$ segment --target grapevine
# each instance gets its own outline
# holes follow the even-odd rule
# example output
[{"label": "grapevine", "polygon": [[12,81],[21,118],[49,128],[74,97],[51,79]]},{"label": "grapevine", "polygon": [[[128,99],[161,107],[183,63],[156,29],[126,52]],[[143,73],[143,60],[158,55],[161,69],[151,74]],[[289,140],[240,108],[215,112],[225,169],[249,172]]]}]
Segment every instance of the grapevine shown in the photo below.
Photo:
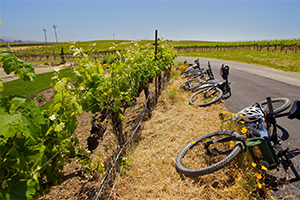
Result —
[{"label": "grapevine", "polygon": [[[41,110],[34,101],[21,97],[0,97],[0,104],[0,139],[1,157],[0,161],[1,171],[1,182],[0,195],[1,199],[36,199],[47,191],[45,186],[58,185],[61,181],[61,172],[65,163],[70,161],[77,155],[75,147],[78,143],[78,138],[74,133],[78,123],[76,117],[82,114],[83,110],[91,110],[94,114],[100,110],[105,110],[112,115],[113,129],[119,140],[119,145],[123,144],[125,140],[122,130],[122,123],[125,109],[132,104],[133,98],[144,89],[148,89],[150,80],[157,77],[173,63],[176,56],[174,49],[161,39],[158,51],[158,60],[154,62],[154,53],[152,44],[143,45],[134,43],[124,51],[117,51],[108,58],[95,60],[89,58],[89,54],[93,54],[93,48],[86,53],[82,48],[77,48],[73,45],[70,50],[76,58],[76,67],[72,71],[76,78],[75,81],[62,76],[57,68],[54,72],[52,86],[56,92],[52,103],[47,110]],[[19,77],[29,81],[35,81],[34,66],[23,61],[10,52],[0,52],[0,62],[7,74],[13,72]],[[91,173],[95,168],[103,172],[101,159],[92,162],[85,162],[92,170],[85,170]],[[5,89],[0,80],[0,89]],[[105,64],[105,60],[111,61]]]}]

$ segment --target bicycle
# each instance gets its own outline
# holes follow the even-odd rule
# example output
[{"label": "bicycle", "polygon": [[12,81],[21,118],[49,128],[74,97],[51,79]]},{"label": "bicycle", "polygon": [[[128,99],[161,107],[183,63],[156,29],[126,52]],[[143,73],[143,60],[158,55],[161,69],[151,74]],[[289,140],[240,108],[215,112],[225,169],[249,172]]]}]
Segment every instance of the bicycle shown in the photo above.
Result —
[{"label": "bicycle", "polygon": [[[204,79],[210,75],[210,76],[214,76],[209,72],[211,72],[211,68],[208,68],[210,69],[204,71],[204,69],[200,67],[200,64],[199,59],[197,59],[193,62],[195,62],[195,65],[189,66],[189,68],[185,71],[180,74],[181,78],[186,78],[190,79],[191,78],[195,78],[199,77],[200,79]],[[210,63],[209,61],[209,65],[210,67]]]},{"label": "bicycle", "polygon": [[290,119],[300,119],[300,101],[298,100],[294,101],[292,108],[289,112],[281,113],[291,105],[290,99],[284,98],[276,98],[271,100],[271,98],[267,96],[267,100],[255,104],[240,111],[235,120],[238,122],[244,122],[247,129],[246,133],[242,135],[232,130],[220,130],[206,134],[194,140],[188,144],[181,150],[176,159],[176,167],[178,171],[187,176],[194,177],[209,174],[218,171],[227,165],[238,156],[237,155],[243,151],[249,150],[254,161],[261,166],[265,166],[268,170],[277,169],[281,163],[286,171],[291,168],[298,181],[300,178],[299,174],[288,156],[288,148],[284,150],[282,149],[277,130],[276,118],[286,116]]},{"label": "bicycle", "polygon": [[[208,69],[207,69],[202,73],[201,71],[202,76],[199,78],[196,77],[190,78],[179,85],[177,86],[177,90],[192,91],[196,90],[197,89],[201,87],[199,86],[208,86],[208,85],[204,83],[208,83],[208,81],[209,81],[214,79],[214,75],[211,68],[210,62],[208,60]],[[211,85],[210,83],[209,85]]]},{"label": "bicycle", "polygon": [[196,105],[202,107],[210,105],[220,100],[225,94],[229,94],[228,99],[231,95],[231,91],[230,84],[228,81],[229,70],[229,66],[225,64],[222,64],[220,71],[221,77],[222,75],[223,81],[221,82],[205,82],[201,83],[195,87],[192,88],[192,90],[197,90],[189,99],[189,103],[192,105]]}]

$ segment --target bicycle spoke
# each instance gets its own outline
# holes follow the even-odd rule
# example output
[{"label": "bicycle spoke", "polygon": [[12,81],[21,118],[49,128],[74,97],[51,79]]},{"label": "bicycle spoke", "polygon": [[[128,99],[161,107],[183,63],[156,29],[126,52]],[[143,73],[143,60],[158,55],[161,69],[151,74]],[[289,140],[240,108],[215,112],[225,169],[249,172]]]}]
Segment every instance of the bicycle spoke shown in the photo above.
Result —
[{"label": "bicycle spoke", "polygon": [[232,150],[235,145],[236,144],[232,144],[232,140],[231,142],[227,142],[217,143],[210,145],[208,151],[204,149],[204,145],[207,140],[218,139],[224,137],[229,137],[226,135],[227,136],[221,135],[223,136],[218,135],[220,136],[215,136],[210,138],[205,141],[201,141],[194,145],[193,148],[189,149],[185,155],[182,161],[182,164],[186,167],[190,169],[198,169],[207,167],[219,162],[225,158]]},{"label": "bicycle spoke", "polygon": [[194,104],[197,105],[205,104],[215,101],[220,95],[218,90],[213,89],[211,90],[205,90],[196,95],[195,96],[193,99]]}]

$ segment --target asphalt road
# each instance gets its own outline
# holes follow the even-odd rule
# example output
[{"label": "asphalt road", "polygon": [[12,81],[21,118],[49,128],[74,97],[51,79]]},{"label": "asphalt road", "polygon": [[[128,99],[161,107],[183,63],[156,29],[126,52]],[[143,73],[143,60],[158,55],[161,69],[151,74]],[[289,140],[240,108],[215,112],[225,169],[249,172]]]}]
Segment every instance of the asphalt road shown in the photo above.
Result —
[{"label": "asphalt road", "polygon": [[[216,81],[222,80],[219,72],[221,64],[225,63],[230,66],[229,75],[229,82],[231,82],[231,88],[232,96],[224,101],[228,110],[235,113],[248,106],[260,101],[265,100],[268,96],[272,98],[281,97],[285,97],[290,99],[292,103],[296,100],[300,100],[300,74],[285,72],[265,67],[259,66],[236,62],[204,58],[200,58],[200,66],[205,69],[207,68],[207,62],[210,61]],[[300,174],[300,147],[299,148],[300,141],[300,121],[296,119],[292,120],[284,117],[277,120],[277,123],[288,131],[288,135],[284,135],[283,144],[284,148],[288,147],[294,153],[292,160]],[[286,175],[281,167],[279,173],[276,170],[271,172],[281,184],[282,181],[284,184],[277,185],[274,194],[278,197],[285,197],[289,195],[294,195],[289,198],[284,199],[300,199],[300,181],[296,181],[288,184],[280,178],[286,177]],[[175,60],[187,61],[193,63],[196,57],[179,57]],[[294,179],[294,175],[289,168],[288,173],[289,177]]]}]

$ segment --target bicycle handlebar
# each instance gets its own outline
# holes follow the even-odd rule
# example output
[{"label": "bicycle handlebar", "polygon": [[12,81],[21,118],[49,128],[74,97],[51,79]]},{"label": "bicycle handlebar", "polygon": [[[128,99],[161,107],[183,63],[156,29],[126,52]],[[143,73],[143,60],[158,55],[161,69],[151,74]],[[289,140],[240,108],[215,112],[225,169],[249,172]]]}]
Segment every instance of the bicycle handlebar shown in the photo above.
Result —
[{"label": "bicycle handlebar", "polygon": [[267,99],[267,102],[269,110],[269,113],[272,117],[274,113],[273,111],[273,107],[272,102],[270,97],[265,98]]}]

